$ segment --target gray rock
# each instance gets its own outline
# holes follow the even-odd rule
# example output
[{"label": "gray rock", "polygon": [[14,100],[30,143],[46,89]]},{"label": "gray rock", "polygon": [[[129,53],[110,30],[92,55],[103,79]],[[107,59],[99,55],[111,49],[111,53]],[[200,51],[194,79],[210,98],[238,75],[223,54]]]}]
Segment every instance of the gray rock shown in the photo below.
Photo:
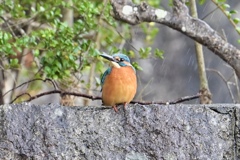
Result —
[{"label": "gray rock", "polygon": [[115,113],[114,110],[102,107],[64,107],[56,104],[42,105],[35,105],[28,103],[16,104],[0,106],[0,159],[6,160],[10,159],[19,160],[31,159],[38,160],[64,159],[69,160],[79,159],[84,160],[104,159],[115,160],[205,160],[240,159],[240,105],[222,105],[218,104],[212,105],[187,105],[183,104],[175,105],[151,105],[147,106],[137,105],[130,105],[125,112],[120,105],[119,113]]}]

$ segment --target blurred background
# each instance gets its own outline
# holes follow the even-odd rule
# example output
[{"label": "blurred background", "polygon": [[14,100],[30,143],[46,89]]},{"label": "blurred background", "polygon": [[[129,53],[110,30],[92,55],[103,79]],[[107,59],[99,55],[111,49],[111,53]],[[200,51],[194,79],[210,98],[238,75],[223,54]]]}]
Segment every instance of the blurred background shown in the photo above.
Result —
[{"label": "blurred background", "polygon": [[[159,24],[159,32],[153,45],[155,47],[164,51],[164,60],[158,60],[153,59],[145,60],[140,60],[140,65],[144,66],[144,70],[139,72],[138,72],[140,84],[139,92],[149,83],[144,93],[148,93],[142,99],[157,101],[155,100],[160,100],[164,101],[169,100],[176,99],[183,96],[196,94],[199,90],[199,78],[198,74],[195,49],[193,40],[180,33],[165,26]],[[207,72],[207,78],[209,82],[209,88],[212,94],[213,103],[232,103],[233,101],[229,93],[229,90],[225,81],[215,72],[213,70],[220,72],[225,79],[235,84],[234,73],[231,67],[205,47],[203,47],[206,69],[210,69],[212,70]],[[200,20],[205,16],[204,21],[208,23],[213,29],[223,35],[225,34],[228,42],[239,48],[239,43],[236,41],[239,39],[239,35],[224,14],[219,9],[215,10],[217,6],[210,1],[206,1],[206,3],[202,5],[198,5],[198,12]],[[230,9],[240,10],[240,2],[234,1],[226,1],[232,8]],[[229,85],[234,94],[236,99],[239,99],[235,85]],[[193,101],[189,103],[198,103],[198,101]],[[213,14],[209,14],[214,10]],[[166,3],[164,7],[167,7]]]}]

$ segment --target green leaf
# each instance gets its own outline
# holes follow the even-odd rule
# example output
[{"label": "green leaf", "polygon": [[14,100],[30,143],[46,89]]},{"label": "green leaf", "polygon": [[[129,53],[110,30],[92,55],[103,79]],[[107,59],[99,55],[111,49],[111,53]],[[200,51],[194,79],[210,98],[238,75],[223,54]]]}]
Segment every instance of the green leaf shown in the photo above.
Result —
[{"label": "green leaf", "polygon": [[235,24],[238,24],[240,21],[240,19],[238,18],[234,18],[233,20]]},{"label": "green leaf", "polygon": [[240,27],[237,27],[236,30],[240,35]]},{"label": "green leaf", "polygon": [[153,7],[159,7],[161,1],[159,0],[151,0],[147,2],[149,3],[149,5]]},{"label": "green leaf", "polygon": [[230,8],[230,5],[225,3],[226,4],[222,4],[222,6],[224,9],[229,8]]},{"label": "green leaf", "polygon": [[228,12],[231,14],[237,14],[239,12],[235,10],[232,10]]},{"label": "green leaf", "polygon": [[52,71],[50,67],[49,66],[45,66],[44,69],[44,71],[48,74],[50,74]]},{"label": "green leaf", "polygon": [[70,74],[70,70],[64,70],[64,72],[68,77]]},{"label": "green leaf", "polygon": [[40,6],[39,9],[40,12],[44,12],[45,10],[46,9],[42,6]]},{"label": "green leaf", "polygon": [[139,51],[140,57],[143,58],[147,58],[151,53],[151,49],[153,48],[150,47],[146,47],[148,48],[143,49],[145,48],[141,48]]},{"label": "green leaf", "polygon": [[129,57],[134,57],[135,55],[134,51],[130,50],[128,52]]},{"label": "green leaf", "polygon": [[55,80],[59,79],[58,75],[53,75],[52,79],[53,78]]},{"label": "green leaf", "polygon": [[132,66],[137,70],[141,70],[142,71],[143,70],[142,66],[141,68],[137,62],[132,62]]},{"label": "green leaf", "polygon": [[61,71],[62,67],[62,64],[58,61],[56,61],[56,65]]},{"label": "green leaf", "polygon": [[200,5],[202,5],[207,1],[205,0],[200,0],[198,1]]},{"label": "green leaf", "polygon": [[75,59],[73,55],[71,54],[70,53],[69,58],[70,60],[74,61]]},{"label": "green leaf", "polygon": [[155,49],[154,53],[156,57],[163,59],[164,57],[163,58],[164,51],[163,50]]},{"label": "green leaf", "polygon": [[228,18],[231,18],[231,15],[229,11],[225,11],[226,14]]},{"label": "green leaf", "polygon": [[217,0],[217,3],[222,3],[226,2],[226,0]]},{"label": "green leaf", "polygon": [[18,68],[19,64],[19,62],[17,58],[13,58],[15,59],[10,59],[10,67],[14,68]]},{"label": "green leaf", "polygon": [[99,77],[95,77],[96,84],[99,85],[101,84],[101,81]]}]

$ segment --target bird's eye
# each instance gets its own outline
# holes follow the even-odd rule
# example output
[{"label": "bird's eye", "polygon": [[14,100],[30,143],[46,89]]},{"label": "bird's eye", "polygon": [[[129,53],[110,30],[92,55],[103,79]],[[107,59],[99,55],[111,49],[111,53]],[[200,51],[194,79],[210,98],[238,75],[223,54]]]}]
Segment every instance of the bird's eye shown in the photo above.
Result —
[{"label": "bird's eye", "polygon": [[124,61],[123,57],[122,59],[121,57],[120,61]]}]

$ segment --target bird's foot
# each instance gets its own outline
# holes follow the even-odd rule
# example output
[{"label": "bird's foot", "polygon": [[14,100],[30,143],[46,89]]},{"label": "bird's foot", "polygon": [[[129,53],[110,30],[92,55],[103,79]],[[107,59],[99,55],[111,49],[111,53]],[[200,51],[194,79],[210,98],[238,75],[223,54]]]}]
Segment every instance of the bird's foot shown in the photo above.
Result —
[{"label": "bird's foot", "polygon": [[116,105],[114,105],[113,108],[115,112],[118,112],[118,109]]},{"label": "bird's foot", "polygon": [[124,102],[124,110],[128,109],[127,108],[127,104],[128,103]]}]

